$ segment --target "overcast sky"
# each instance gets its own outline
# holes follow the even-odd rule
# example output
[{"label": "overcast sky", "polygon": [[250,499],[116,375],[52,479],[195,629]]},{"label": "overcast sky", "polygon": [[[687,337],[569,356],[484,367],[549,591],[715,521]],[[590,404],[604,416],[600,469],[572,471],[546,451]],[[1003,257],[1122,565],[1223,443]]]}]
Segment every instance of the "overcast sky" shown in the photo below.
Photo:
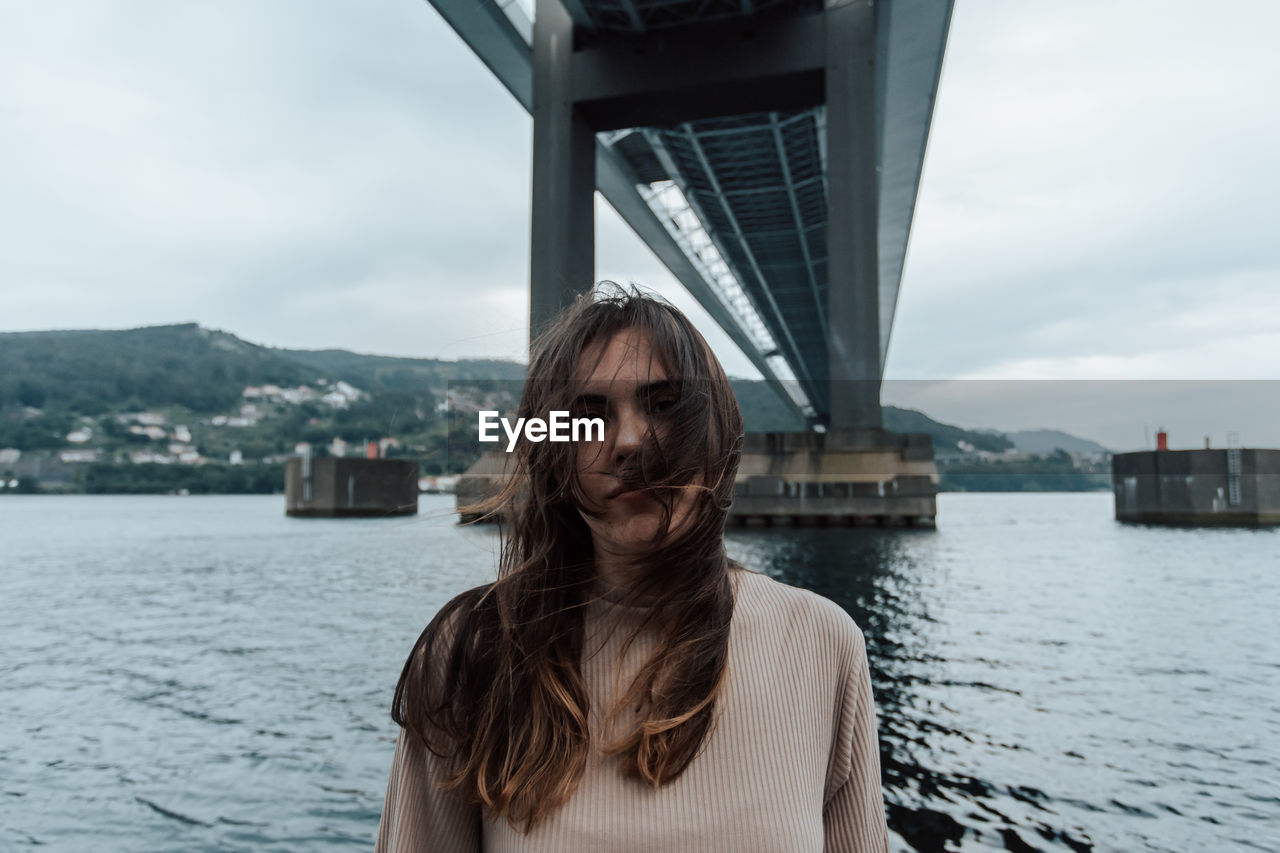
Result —
[{"label": "overcast sky", "polygon": [[[193,321],[267,345],[451,358],[481,356],[524,359],[526,336],[531,120],[424,0],[119,0],[100,2],[0,0],[0,330],[111,328]],[[1280,96],[1279,5],[1271,0],[1035,3],[1022,0],[957,0],[910,249],[886,366],[887,379],[1280,380]],[[1206,404],[1211,385],[1178,383],[891,383],[884,397],[963,425],[1010,429],[1061,425],[1119,449],[1142,446],[1148,427],[1169,426],[1174,447],[1221,443],[1232,428],[1250,445],[1280,446],[1274,382],[1237,384],[1237,404]],[[605,203],[598,202],[597,275],[653,288],[692,315],[734,375],[755,376],[753,369]]]}]

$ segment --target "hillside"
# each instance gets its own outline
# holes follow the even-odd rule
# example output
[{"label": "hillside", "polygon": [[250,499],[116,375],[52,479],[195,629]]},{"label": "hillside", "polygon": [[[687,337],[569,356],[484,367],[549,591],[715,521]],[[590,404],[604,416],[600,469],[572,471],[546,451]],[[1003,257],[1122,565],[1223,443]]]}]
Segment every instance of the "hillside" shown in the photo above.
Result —
[{"label": "hillside", "polygon": [[[474,410],[481,408],[512,409],[519,397],[525,366],[516,362],[483,359],[452,361],[365,355],[342,350],[303,351],[266,347],[190,323],[115,331],[49,331],[0,334],[0,452],[6,454],[0,472],[73,488],[141,491],[168,488],[188,475],[155,466],[279,465],[305,441],[315,454],[357,452],[364,442],[382,440],[387,455],[417,459],[426,475],[463,471],[482,450],[475,440]],[[893,432],[928,432],[940,452],[966,446],[969,453],[1008,454],[1020,440],[1087,452],[1097,445],[1052,430],[1006,436],[994,430],[969,430],[935,421],[922,412],[885,407],[884,425]],[[748,432],[802,430],[802,423],[765,382],[732,379]],[[268,487],[279,478],[271,470],[205,473],[206,490]]]},{"label": "hillside", "polygon": [[[245,387],[266,385],[325,388],[341,380],[378,398],[393,399],[402,407],[412,402],[430,409],[445,397],[449,384],[491,388],[503,385],[517,396],[525,365],[509,361],[416,359],[359,354],[343,350],[293,350],[267,347],[242,340],[233,335],[189,323],[115,331],[44,331],[0,334],[0,413],[22,405],[83,417],[177,406],[195,415],[232,414],[242,402]],[[796,431],[804,425],[764,381],[731,380],[749,431]],[[981,449],[999,452],[1013,445],[1005,438],[939,423],[918,412],[885,407],[885,428],[900,432],[929,432],[938,446],[954,447],[962,439]],[[0,445],[31,449],[29,443],[21,441],[0,427]],[[394,424],[362,420],[362,432],[392,431]],[[394,392],[412,394],[412,400],[395,396]]]},{"label": "hillside", "polygon": [[415,390],[425,386],[442,393],[449,382],[485,381],[523,381],[525,365],[515,362],[496,360],[473,360],[451,361],[366,355],[343,350],[274,350],[290,360],[305,366],[319,376],[340,379],[361,388],[384,388],[396,390]]},{"label": "hillside", "polygon": [[269,348],[241,340],[235,336],[191,323],[115,331],[53,331],[0,333],[0,409],[13,404],[42,408],[47,403],[58,403],[77,413],[91,415],[120,408],[133,410],[176,404],[197,413],[216,413],[238,403],[246,386],[275,385],[285,387],[343,381],[363,389],[416,390],[427,388],[442,395],[450,379],[520,379],[523,375],[524,365],[494,360],[447,361],[361,355],[340,350],[306,351]]},{"label": "hillside", "polygon": [[115,331],[49,331],[0,334],[0,408],[14,404],[40,408],[54,402],[81,414],[96,414],[120,407],[139,409],[154,405],[182,405],[196,412],[215,412],[234,404],[246,385],[264,384],[295,385],[313,379],[313,369],[276,351],[246,342],[231,335],[202,328],[193,323]]},{"label": "hillside", "polygon": [[1110,452],[1108,448],[1092,440],[1082,439],[1059,430],[1038,429],[1017,431],[1006,433],[1007,437],[1020,452],[1036,455],[1049,455],[1058,449],[1075,454],[1104,454]]}]

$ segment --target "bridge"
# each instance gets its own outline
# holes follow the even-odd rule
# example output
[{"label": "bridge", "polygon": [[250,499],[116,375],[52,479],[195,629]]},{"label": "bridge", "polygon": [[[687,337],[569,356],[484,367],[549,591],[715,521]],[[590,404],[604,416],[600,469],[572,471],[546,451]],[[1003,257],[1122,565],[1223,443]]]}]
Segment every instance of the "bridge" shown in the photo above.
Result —
[{"label": "bridge", "polygon": [[598,190],[809,426],[812,433],[749,437],[740,485],[745,506],[755,484],[761,517],[784,515],[776,504],[833,497],[847,509],[863,497],[880,508],[904,484],[927,495],[928,503],[897,515],[932,519],[933,492],[910,478],[937,479],[927,438],[891,436],[881,428],[880,390],[951,15],[952,0],[536,0],[532,17],[517,0],[430,0],[436,10],[534,118],[530,337],[595,280],[594,193]]}]

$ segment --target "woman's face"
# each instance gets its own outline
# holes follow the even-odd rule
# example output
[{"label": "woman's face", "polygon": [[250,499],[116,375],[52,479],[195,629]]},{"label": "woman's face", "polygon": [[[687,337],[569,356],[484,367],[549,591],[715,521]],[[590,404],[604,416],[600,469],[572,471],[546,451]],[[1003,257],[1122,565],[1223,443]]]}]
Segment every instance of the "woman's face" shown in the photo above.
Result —
[{"label": "woman's face", "polygon": [[[586,383],[573,408],[572,417],[601,417],[605,421],[604,441],[581,441],[576,445],[577,475],[588,506],[600,515],[581,514],[591,530],[595,549],[623,559],[642,555],[656,544],[653,539],[658,532],[663,508],[653,494],[638,487],[641,448],[647,441],[651,445],[644,455],[645,465],[653,465],[657,458],[652,440],[663,440],[668,429],[663,415],[674,404],[676,391],[667,384],[668,375],[651,348],[652,334],[648,329],[627,328],[616,333],[608,341],[594,343],[584,351],[577,378]],[[674,500],[669,536],[678,532],[689,518],[694,499],[693,490],[667,491],[668,500]]]}]

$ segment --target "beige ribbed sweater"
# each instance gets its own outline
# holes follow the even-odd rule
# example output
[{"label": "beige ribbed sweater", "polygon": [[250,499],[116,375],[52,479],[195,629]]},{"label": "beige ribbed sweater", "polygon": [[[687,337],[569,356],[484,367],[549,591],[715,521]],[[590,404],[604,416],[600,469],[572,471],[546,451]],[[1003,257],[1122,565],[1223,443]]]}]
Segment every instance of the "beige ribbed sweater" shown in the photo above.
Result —
[{"label": "beige ribbed sweater", "polygon": [[584,613],[586,634],[582,671],[591,698],[590,723],[593,750],[580,786],[567,803],[526,834],[451,793],[434,790],[441,761],[401,730],[394,756],[375,850],[465,853],[642,853],[804,853],[822,851],[884,853],[888,848],[873,700],[863,634],[848,615],[831,600],[754,572],[732,571],[736,600],[730,631],[727,681],[718,701],[719,718],[701,753],[677,780],[656,790],[624,777],[598,749],[602,720],[654,647],[652,636],[641,634],[622,663],[620,681],[616,660],[630,622],[643,611],[615,604],[616,592],[588,605]]}]

